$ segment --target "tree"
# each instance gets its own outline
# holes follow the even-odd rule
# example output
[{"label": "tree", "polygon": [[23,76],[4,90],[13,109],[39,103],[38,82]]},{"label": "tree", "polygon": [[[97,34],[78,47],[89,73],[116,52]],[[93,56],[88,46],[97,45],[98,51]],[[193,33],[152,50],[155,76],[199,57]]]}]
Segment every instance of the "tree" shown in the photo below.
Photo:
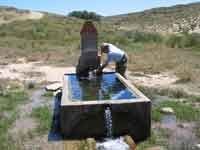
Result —
[{"label": "tree", "polygon": [[75,17],[87,20],[100,21],[101,18],[102,17],[94,12],[89,12],[85,10],[83,11],[73,11],[68,14],[68,16],[73,17]]}]

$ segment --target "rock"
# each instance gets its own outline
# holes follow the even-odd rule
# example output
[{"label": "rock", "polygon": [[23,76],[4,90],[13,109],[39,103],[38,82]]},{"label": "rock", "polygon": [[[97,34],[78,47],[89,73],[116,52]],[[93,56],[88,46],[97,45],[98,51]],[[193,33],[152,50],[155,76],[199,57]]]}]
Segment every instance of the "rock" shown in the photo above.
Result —
[{"label": "rock", "polygon": [[87,138],[86,141],[88,148],[88,150],[95,150],[96,148],[96,142],[94,138]]},{"label": "rock", "polygon": [[129,136],[125,136],[124,139],[125,142],[129,145],[130,149],[131,150],[136,150],[136,145],[133,139]]},{"label": "rock", "polygon": [[185,99],[178,99],[175,101],[182,103],[186,103],[188,101]]},{"label": "rock", "polygon": [[168,114],[174,114],[175,113],[174,110],[170,107],[165,107],[161,108],[161,113]]},{"label": "rock", "polygon": [[32,79],[28,80],[26,80],[25,83],[25,87],[29,88],[27,89],[31,89],[35,88],[35,87],[37,83],[37,81]]},{"label": "rock", "polygon": [[187,128],[187,125],[185,124],[178,124],[178,127],[183,128]]},{"label": "rock", "polygon": [[197,150],[200,150],[200,144],[198,144],[195,146]]},{"label": "rock", "polygon": [[150,147],[145,150],[165,150],[163,147],[159,146],[152,146],[154,147]]},{"label": "rock", "polygon": [[60,83],[56,83],[48,85],[44,88],[48,91],[56,91],[62,88],[62,84]]},{"label": "rock", "polygon": [[53,92],[53,96],[55,96],[62,92],[62,90],[60,89],[58,90]]},{"label": "rock", "polygon": [[24,64],[28,62],[27,61],[26,58],[18,58],[16,62],[17,63],[22,64],[20,63]]}]

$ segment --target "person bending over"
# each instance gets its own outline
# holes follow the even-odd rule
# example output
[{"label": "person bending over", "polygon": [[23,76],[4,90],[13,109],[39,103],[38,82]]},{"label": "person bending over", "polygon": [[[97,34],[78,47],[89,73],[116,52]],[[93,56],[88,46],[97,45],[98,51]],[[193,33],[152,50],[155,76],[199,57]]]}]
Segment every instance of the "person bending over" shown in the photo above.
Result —
[{"label": "person bending over", "polygon": [[109,63],[114,62],[115,62],[116,66],[116,72],[117,72],[123,76],[125,77],[125,73],[127,68],[127,62],[128,60],[127,55],[124,51],[112,44],[108,43],[103,43],[101,46],[101,53],[103,53],[107,54],[107,60],[98,68],[97,73],[101,73],[103,70]]}]

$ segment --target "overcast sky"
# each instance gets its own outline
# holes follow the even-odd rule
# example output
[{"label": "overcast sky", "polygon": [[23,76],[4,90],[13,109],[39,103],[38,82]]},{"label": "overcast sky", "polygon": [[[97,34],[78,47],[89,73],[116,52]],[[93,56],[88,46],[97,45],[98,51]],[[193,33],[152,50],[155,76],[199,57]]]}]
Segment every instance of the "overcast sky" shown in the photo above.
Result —
[{"label": "overcast sky", "polygon": [[16,8],[35,10],[43,11],[52,12],[60,14],[65,14],[65,15],[74,10],[84,10],[93,11],[99,14],[106,16],[121,14],[139,11],[156,7],[173,6],[171,5],[181,4],[185,4],[195,2],[200,2],[200,0],[0,0],[0,5],[11,6],[18,7]]}]

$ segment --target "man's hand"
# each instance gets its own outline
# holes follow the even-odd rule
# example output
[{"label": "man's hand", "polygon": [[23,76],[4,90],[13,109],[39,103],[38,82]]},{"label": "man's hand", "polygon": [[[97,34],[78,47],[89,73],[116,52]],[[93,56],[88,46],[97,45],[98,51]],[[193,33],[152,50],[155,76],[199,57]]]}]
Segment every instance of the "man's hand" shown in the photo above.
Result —
[{"label": "man's hand", "polygon": [[96,74],[97,76],[102,75],[103,72],[101,68],[99,68],[96,70]]}]

